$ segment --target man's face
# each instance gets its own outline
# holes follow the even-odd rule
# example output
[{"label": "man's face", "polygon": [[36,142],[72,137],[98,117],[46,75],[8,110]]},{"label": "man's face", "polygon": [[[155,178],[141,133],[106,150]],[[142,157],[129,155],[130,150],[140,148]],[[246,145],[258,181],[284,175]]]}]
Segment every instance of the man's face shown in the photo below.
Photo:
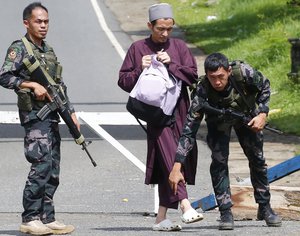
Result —
[{"label": "man's face", "polygon": [[152,38],[153,42],[158,43],[163,43],[167,41],[171,34],[173,29],[174,23],[173,19],[158,19],[157,21],[156,19],[156,24],[154,26],[150,23],[148,23],[148,26],[149,28],[152,32]]},{"label": "man's face", "polygon": [[222,67],[221,67],[217,69],[219,70],[213,71],[207,71],[206,75],[207,75],[209,81],[213,88],[217,91],[223,91],[227,85],[228,84],[228,80],[231,73],[231,68],[230,66],[228,70],[226,70]]},{"label": "man's face", "polygon": [[44,38],[45,40],[48,30],[49,22],[48,13],[42,8],[38,7],[34,9],[33,8],[31,17],[28,19],[23,21],[24,24],[30,37],[35,43],[40,43]]}]

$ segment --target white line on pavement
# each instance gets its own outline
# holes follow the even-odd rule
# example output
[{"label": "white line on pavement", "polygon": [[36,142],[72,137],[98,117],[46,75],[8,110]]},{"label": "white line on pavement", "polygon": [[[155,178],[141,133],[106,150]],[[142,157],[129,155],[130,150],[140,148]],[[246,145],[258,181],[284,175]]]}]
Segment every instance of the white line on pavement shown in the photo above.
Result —
[{"label": "white line on pavement", "polygon": [[85,113],[81,113],[79,117],[88,125],[100,136],[104,138],[106,140],[119,151],[129,160],[137,167],[143,172],[145,173],[146,169],[145,165],[137,158],[131,153],[115,139],[100,126],[99,127],[99,122],[95,122],[94,118],[91,114]]},{"label": "white line on pavement", "polygon": [[[136,119],[130,113],[126,112],[76,112],[76,114],[79,118],[82,114],[88,114],[90,118],[93,122],[97,122],[100,125],[139,125]],[[19,116],[18,112],[14,111],[0,111],[0,124],[18,124],[20,123]],[[143,125],[147,124],[145,122],[141,121]],[[63,119],[60,124],[64,124]]]},{"label": "white line on pavement", "polygon": [[91,3],[97,16],[99,23],[101,27],[106,34],[109,39],[113,45],[116,49],[121,58],[124,59],[125,57],[125,52],[117,40],[112,32],[108,27],[106,23],[105,19],[99,6],[97,2],[97,0],[91,0]]}]

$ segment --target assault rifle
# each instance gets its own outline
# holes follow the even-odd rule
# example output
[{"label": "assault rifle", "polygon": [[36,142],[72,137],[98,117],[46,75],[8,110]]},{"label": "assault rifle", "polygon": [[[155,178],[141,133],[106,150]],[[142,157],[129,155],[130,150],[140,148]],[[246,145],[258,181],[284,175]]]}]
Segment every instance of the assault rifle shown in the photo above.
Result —
[{"label": "assault rifle", "polygon": [[30,58],[25,58],[23,61],[24,66],[31,72],[31,76],[32,80],[40,84],[45,87],[50,96],[52,100],[43,107],[36,115],[43,121],[49,113],[53,111],[57,111],[68,127],[70,132],[76,143],[82,146],[82,150],[84,150],[87,154],[94,167],[98,166],[91,156],[87,148],[87,144],[86,144],[84,136],[82,135],[73,121],[69,110],[67,106],[67,100],[64,92],[61,86],[57,85],[45,70],[41,67],[39,61],[33,56],[28,57]]},{"label": "assault rifle", "polygon": [[[231,109],[219,109],[214,107],[210,105],[206,102],[204,102],[203,106],[204,110],[210,113],[221,115],[225,117],[229,117],[240,120],[244,123],[243,124],[250,128],[247,124],[252,120],[252,118],[251,116],[247,116],[243,113],[235,111]],[[270,127],[267,123],[264,127],[264,129],[265,129],[278,134],[283,134],[283,132],[274,128]]]}]

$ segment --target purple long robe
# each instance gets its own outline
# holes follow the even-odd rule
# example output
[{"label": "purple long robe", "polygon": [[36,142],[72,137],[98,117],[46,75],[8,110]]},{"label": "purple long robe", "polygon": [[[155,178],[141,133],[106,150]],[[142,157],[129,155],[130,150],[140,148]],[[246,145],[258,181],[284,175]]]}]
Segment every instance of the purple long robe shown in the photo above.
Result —
[{"label": "purple long robe", "polygon": [[[155,54],[162,49],[167,52],[171,59],[171,63],[167,67],[168,71],[174,75],[178,79],[182,80],[182,90],[175,109],[175,113],[176,120],[173,126],[162,128],[153,127],[150,125],[147,126],[148,133],[147,138],[147,156],[145,184],[159,184],[160,204],[171,208],[176,208],[177,201],[187,197],[186,188],[181,182],[178,187],[178,194],[174,196],[168,183],[168,177],[174,163],[178,142],[183,126],[189,106],[189,96],[187,90],[187,86],[191,85],[197,78],[197,66],[194,58],[190,51],[182,40],[173,38],[168,39],[168,42],[157,44],[152,41],[151,37],[137,41],[130,46],[120,70],[118,84],[123,90],[130,92],[133,88],[142,72],[142,56]],[[188,184],[194,184],[197,164],[197,146],[195,145],[194,149],[190,152],[191,158],[186,158],[186,162],[184,165],[183,172],[185,179]]]}]

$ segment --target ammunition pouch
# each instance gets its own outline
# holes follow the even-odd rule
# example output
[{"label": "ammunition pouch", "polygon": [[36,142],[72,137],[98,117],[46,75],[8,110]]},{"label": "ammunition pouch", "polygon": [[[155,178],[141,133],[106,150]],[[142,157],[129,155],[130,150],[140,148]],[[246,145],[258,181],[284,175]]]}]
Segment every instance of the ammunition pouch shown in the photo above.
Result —
[{"label": "ammunition pouch", "polygon": [[33,107],[31,93],[30,89],[21,89],[17,91],[18,98],[17,103],[19,110],[31,112],[29,111],[32,111]]},{"label": "ammunition pouch", "polygon": [[16,92],[18,96],[17,104],[19,109],[20,110],[29,112],[33,110],[39,110],[43,107],[45,106],[46,102],[44,101],[40,101],[35,99],[33,93],[30,89],[26,88],[22,89],[21,89]]},{"label": "ammunition pouch", "polygon": [[40,101],[33,98],[32,101],[33,101],[33,105],[32,105],[34,110],[39,110],[48,102],[44,101]]},{"label": "ammunition pouch", "polygon": [[60,83],[62,79],[62,75],[61,77],[62,73],[62,66],[58,63],[57,62],[56,67],[55,82],[58,83]]}]

